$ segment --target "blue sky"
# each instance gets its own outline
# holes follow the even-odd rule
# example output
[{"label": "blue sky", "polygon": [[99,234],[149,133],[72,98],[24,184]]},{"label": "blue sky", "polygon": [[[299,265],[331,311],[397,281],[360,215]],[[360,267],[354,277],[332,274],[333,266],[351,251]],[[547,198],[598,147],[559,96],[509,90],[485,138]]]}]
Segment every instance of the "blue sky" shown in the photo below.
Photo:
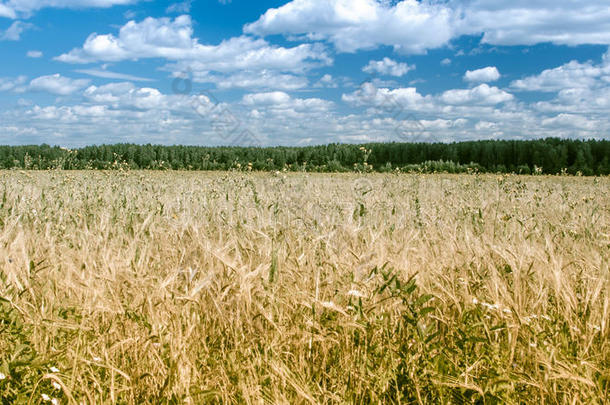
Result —
[{"label": "blue sky", "polygon": [[170,2],[127,0],[0,0],[0,144],[49,144],[69,147],[116,142],[204,145],[304,145],[337,142],[402,141],[456,141],[478,139],[527,139],[554,136],[570,138],[608,138],[610,127],[610,7],[607,0],[400,0],[295,0],[291,1],[201,0]]}]

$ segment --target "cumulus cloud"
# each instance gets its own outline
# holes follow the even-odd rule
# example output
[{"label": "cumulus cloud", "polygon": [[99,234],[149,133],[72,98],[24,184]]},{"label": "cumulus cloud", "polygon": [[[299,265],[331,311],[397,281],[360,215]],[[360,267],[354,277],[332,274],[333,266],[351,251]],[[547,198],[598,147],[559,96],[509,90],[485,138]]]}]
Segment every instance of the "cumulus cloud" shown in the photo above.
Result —
[{"label": "cumulus cloud", "polygon": [[501,76],[497,68],[495,67],[487,67],[471,71],[469,69],[464,76],[464,80],[468,82],[481,83],[485,83],[490,82],[497,81]]},{"label": "cumulus cloud", "polygon": [[[541,113],[570,114],[581,114],[587,117],[588,122],[604,122],[607,118],[610,107],[610,51],[604,55],[601,64],[595,64],[591,62],[581,63],[573,61],[553,69],[546,70],[537,75],[514,81],[510,86],[517,91],[538,91],[557,94],[551,99],[534,103],[533,107]],[[561,122],[559,119],[552,122]],[[602,125],[597,128],[601,131]]]},{"label": "cumulus cloud", "polygon": [[495,45],[532,45],[540,43],[551,43],[565,45],[598,44],[610,44],[610,9],[606,0],[589,0],[585,2],[570,0],[545,0],[539,1],[517,0],[500,0],[496,1],[480,0],[461,0],[454,2],[455,7],[463,7],[465,16],[460,31],[468,33],[483,33],[482,42]]},{"label": "cumulus cloud", "polygon": [[115,72],[109,71],[105,69],[76,69],[75,72],[85,74],[96,77],[111,79],[115,79],[133,81],[153,81],[152,79],[126,74]]},{"label": "cumulus cloud", "polygon": [[13,91],[22,92],[18,90],[27,82],[27,77],[22,75],[15,78],[0,78],[0,91]]},{"label": "cumulus cloud", "polygon": [[[103,142],[178,143],[218,145],[227,143],[227,137],[217,130],[212,111],[228,111],[241,125],[259,136],[263,144],[318,144],[332,142],[400,141],[417,140],[451,141],[471,139],[544,137],[548,136],[597,137],[610,127],[607,112],[610,100],[601,100],[602,93],[592,93],[585,89],[561,95],[546,105],[511,102],[511,94],[486,84],[470,89],[456,89],[434,95],[423,95],[415,88],[378,88],[367,82],[358,90],[343,96],[344,103],[364,107],[363,111],[342,112],[330,101],[319,98],[300,98],[283,91],[250,92],[234,103],[214,103],[205,95],[169,95],[151,87],[139,87],[128,81],[88,87],[83,91],[83,102],[79,104],[44,106],[24,104],[19,111],[0,111],[0,120],[8,130],[0,133],[0,141],[32,143],[50,142],[61,137],[63,145],[80,145]],[[569,111],[560,109],[571,103],[574,108]],[[597,110],[590,107],[598,102]],[[9,79],[12,87],[16,79]]]},{"label": "cumulus cloud", "polygon": [[191,9],[191,2],[192,1],[189,0],[181,2],[177,3],[174,3],[167,7],[166,12],[169,13],[189,13]]},{"label": "cumulus cloud", "polygon": [[336,88],[338,87],[338,83],[337,83],[335,78],[330,74],[324,74],[314,85],[315,88]]},{"label": "cumulus cloud", "polygon": [[511,87],[516,90],[521,91],[557,92],[565,89],[576,88],[590,88],[599,85],[610,84],[610,61],[607,56],[610,52],[604,57],[604,59],[601,64],[595,65],[591,62],[581,63],[577,61],[572,61],[556,68],[545,70],[542,73],[512,82]]},{"label": "cumulus cloud", "polygon": [[19,17],[27,18],[34,12],[44,8],[71,8],[75,9],[92,8],[106,8],[118,5],[124,5],[136,3],[139,0],[8,0],[0,3],[0,17],[15,18]]},{"label": "cumulus cloud", "polygon": [[242,103],[247,106],[260,108],[263,107],[267,107],[284,110],[289,109],[311,111],[326,111],[333,107],[333,103],[329,101],[317,98],[294,98],[284,92],[276,91],[274,92],[268,92],[247,94],[243,96]]},{"label": "cumulus cloud", "polygon": [[29,84],[28,88],[33,91],[43,91],[64,96],[69,95],[87,86],[91,82],[86,79],[73,79],[62,76],[59,74],[54,74],[52,75],[43,76],[33,79]]},{"label": "cumulus cloud", "polygon": [[443,93],[440,98],[444,103],[451,105],[461,105],[465,104],[484,105],[493,105],[503,103],[514,99],[513,95],[498,88],[486,84],[482,84],[471,89],[462,89],[450,90]]},{"label": "cumulus cloud", "polygon": [[393,6],[374,0],[294,0],[278,8],[268,10],[259,20],[244,27],[244,32],[263,36],[275,34],[294,35],[302,35],[311,39],[324,39],[333,43],[340,52],[352,52],[362,49],[371,49],[383,45],[388,45],[407,53],[422,53],[429,49],[446,45],[455,34],[453,28],[457,24],[453,21],[458,17],[454,11],[444,6],[427,1],[404,0]]},{"label": "cumulus cloud", "polygon": [[394,116],[398,116],[413,112],[432,114],[445,114],[458,108],[473,108],[472,115],[481,112],[475,108],[495,106],[513,100],[514,96],[496,87],[490,87],[486,83],[470,89],[454,89],[446,91],[438,95],[421,95],[415,87],[390,89],[377,87],[372,83],[365,83],[357,91],[342,95],[342,101],[355,106],[372,107],[377,112],[385,112]]},{"label": "cumulus cloud", "polygon": [[82,48],[77,48],[56,58],[60,61],[70,63],[86,63],[98,61],[118,61],[148,58],[160,58],[185,62],[177,68],[205,71],[217,71],[226,72],[253,69],[277,69],[289,71],[301,71],[309,66],[320,64],[329,64],[331,60],[320,45],[303,44],[290,48],[274,46],[263,40],[244,36],[228,39],[217,45],[201,45],[197,38],[193,38],[192,20],[185,14],[172,20],[168,18],[147,18],[141,22],[130,21],[121,28],[117,37],[112,34],[99,35],[94,33],[88,37]]},{"label": "cumulus cloud", "polygon": [[34,25],[29,23],[25,23],[21,21],[14,21],[10,26],[10,27],[3,32],[0,33],[0,40],[19,41],[21,38],[22,33],[34,27]]},{"label": "cumulus cloud", "polygon": [[309,82],[306,77],[292,74],[286,74],[271,70],[264,69],[260,71],[244,71],[228,74],[212,74],[206,71],[198,71],[192,72],[194,82],[209,83],[214,83],[219,89],[271,89],[288,91],[302,89],[308,86]]},{"label": "cumulus cloud", "polygon": [[177,96],[168,96],[161,93],[158,89],[152,88],[139,88],[128,82],[114,83],[101,86],[91,86],[86,89],[84,93],[85,98],[93,102],[110,106],[116,109],[132,108],[144,110],[152,110],[169,109],[172,101],[178,101]]},{"label": "cumulus cloud", "polygon": [[389,110],[398,110],[402,108],[415,109],[421,109],[427,104],[431,102],[431,97],[425,97],[418,93],[415,87],[391,89],[387,88],[380,88],[371,83],[366,82],[359,89],[352,93],[347,94],[343,94],[342,99],[343,101],[356,106],[370,106],[377,107]]},{"label": "cumulus cloud", "polygon": [[363,69],[364,72],[371,74],[377,73],[383,75],[389,75],[397,77],[402,77],[410,71],[415,69],[415,66],[411,66],[405,63],[399,63],[392,59],[385,57],[382,61],[377,61],[371,60]]},{"label": "cumulus cloud", "polygon": [[370,49],[385,45],[392,46],[398,51],[406,53],[423,53],[427,50],[446,46],[451,40],[464,35],[482,35],[482,42],[495,45],[529,45],[548,42],[567,45],[594,44],[610,44],[610,9],[606,0],[591,0],[584,3],[571,0],[546,0],[542,1],[508,0],[491,1],[485,0],[456,0],[441,2],[430,0],[404,0],[395,2],[371,0],[294,0],[280,7],[270,9],[255,22],[244,26],[245,32],[263,36],[277,34],[282,34],[292,38],[300,36],[310,39],[330,41],[340,52],[352,52],[362,49]]},{"label": "cumulus cloud", "polygon": [[0,3],[0,17],[4,17],[13,19],[17,18],[17,15],[14,9],[10,8],[7,4]]},{"label": "cumulus cloud", "polygon": [[43,57],[43,52],[36,50],[31,50],[26,53],[26,55],[27,57],[32,58],[39,58]]}]

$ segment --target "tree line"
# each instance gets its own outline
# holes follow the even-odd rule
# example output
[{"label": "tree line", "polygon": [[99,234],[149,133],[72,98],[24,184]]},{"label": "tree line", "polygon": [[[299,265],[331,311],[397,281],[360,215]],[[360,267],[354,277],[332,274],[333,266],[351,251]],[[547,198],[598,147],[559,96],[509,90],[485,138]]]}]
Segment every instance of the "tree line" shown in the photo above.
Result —
[{"label": "tree line", "polygon": [[322,172],[374,171],[379,172],[480,172],[534,174],[555,174],[610,175],[610,140],[576,140],[548,138],[528,141],[491,140],[448,143],[396,143],[338,144],[298,147],[225,147],[173,146],[122,144],[90,146],[72,150],[55,146],[44,145],[21,146],[0,146],[0,169],[30,169],[37,170],[57,169],[72,170],[97,169],[206,170],[305,171]]}]

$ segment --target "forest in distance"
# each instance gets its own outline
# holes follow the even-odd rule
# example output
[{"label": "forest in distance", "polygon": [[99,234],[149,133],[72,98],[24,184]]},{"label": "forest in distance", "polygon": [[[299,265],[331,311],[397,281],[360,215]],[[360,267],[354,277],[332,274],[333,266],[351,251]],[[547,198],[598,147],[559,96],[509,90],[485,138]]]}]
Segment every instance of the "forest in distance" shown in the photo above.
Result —
[{"label": "forest in distance", "polygon": [[537,140],[491,140],[448,143],[392,143],[336,144],[295,147],[280,146],[272,147],[255,147],[223,146],[217,147],[120,144],[91,146],[71,150],[57,146],[41,145],[19,146],[0,146],[0,169],[46,170],[51,169],[78,170],[95,169],[102,170],[125,169],[168,170],[207,170],[301,171],[314,172],[421,172],[469,173],[473,172],[533,174],[610,175],[610,140],[574,140],[554,138]]}]

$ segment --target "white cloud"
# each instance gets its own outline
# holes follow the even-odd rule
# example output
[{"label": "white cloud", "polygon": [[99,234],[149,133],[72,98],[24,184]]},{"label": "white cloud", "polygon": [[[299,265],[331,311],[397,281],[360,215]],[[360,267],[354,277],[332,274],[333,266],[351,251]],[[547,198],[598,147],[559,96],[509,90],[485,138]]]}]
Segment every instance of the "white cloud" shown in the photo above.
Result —
[{"label": "white cloud", "polygon": [[610,10],[607,0],[590,0],[585,3],[572,0],[544,0],[538,1],[516,0],[454,0],[442,2],[431,0],[378,1],[374,0],[294,0],[278,8],[270,9],[255,22],[244,27],[245,32],[263,36],[277,34],[283,34],[290,38],[301,36],[311,39],[330,41],[340,52],[352,52],[362,49],[370,49],[385,45],[391,46],[404,53],[423,53],[427,50],[446,46],[450,41],[463,35],[483,35],[482,42],[494,45],[529,45],[548,42],[567,45],[594,44],[610,44]]},{"label": "white cloud", "polygon": [[120,142],[217,145],[231,143],[233,139],[218,131],[213,112],[226,111],[239,123],[241,129],[247,129],[258,135],[263,144],[320,144],[333,142],[404,141],[456,141],[469,139],[510,138],[526,139],[534,137],[559,136],[585,138],[598,137],[610,128],[610,120],[607,116],[608,105],[599,104],[598,114],[591,111],[553,111],[571,102],[597,93],[575,93],[546,106],[513,102],[497,102],[509,98],[498,89],[485,84],[473,89],[457,89],[436,95],[422,95],[414,88],[376,88],[370,82],[357,91],[343,96],[345,101],[366,108],[361,112],[340,113],[332,102],[318,98],[300,98],[283,91],[248,93],[237,102],[215,104],[206,96],[165,95],[157,89],[122,82],[88,87],[83,93],[83,103],[74,105],[62,105],[67,99],[50,106],[24,105],[17,110],[0,112],[0,123],[11,130],[0,131],[0,142],[21,143],[61,143],[69,146]]},{"label": "white cloud", "polygon": [[562,113],[550,118],[543,119],[541,123],[543,126],[558,129],[564,129],[569,128],[583,130],[595,130],[599,125],[599,121],[593,120],[581,115]]},{"label": "white cloud", "polygon": [[139,0],[8,0],[0,4],[0,17],[5,17],[14,19],[20,16],[24,18],[31,16],[32,13],[43,8],[71,8],[75,9],[92,8],[106,8],[119,5],[133,4]]},{"label": "white cloud", "polygon": [[28,87],[30,90],[37,91],[45,91],[50,93],[64,96],[69,95],[87,86],[90,81],[86,79],[73,79],[62,76],[58,73],[53,75],[42,76],[32,80]]},{"label": "white cloud", "polygon": [[144,110],[157,110],[170,108],[172,96],[167,96],[161,93],[158,89],[152,88],[138,88],[131,83],[127,82],[121,83],[113,83],[98,87],[94,86],[90,86],[85,90],[84,95],[88,100],[118,109],[133,108]]},{"label": "white cloud", "polygon": [[547,42],[564,45],[597,44],[610,44],[610,9],[606,0],[589,0],[585,2],[570,0],[499,0],[495,1],[483,0],[460,0],[455,2],[456,7],[464,7],[465,16],[460,31],[467,33],[483,33],[482,42],[497,45],[531,45]]},{"label": "white cloud", "polygon": [[27,52],[26,56],[30,58],[39,58],[43,57],[43,52],[36,50],[31,50]]},{"label": "white cloud", "polygon": [[413,112],[439,114],[446,114],[452,111],[456,112],[456,108],[473,108],[469,116],[477,112],[476,108],[493,106],[513,100],[514,96],[500,89],[483,84],[470,89],[452,89],[438,95],[430,95],[424,96],[419,93],[415,87],[390,89],[377,87],[372,83],[365,83],[356,91],[342,96],[343,101],[355,106],[373,107],[376,113],[384,112],[394,116],[409,114]]},{"label": "white cloud", "polygon": [[385,88],[380,88],[371,83],[364,83],[359,89],[352,93],[343,95],[342,98],[343,101],[356,106],[371,106],[389,110],[412,109],[421,109],[432,100],[430,97],[425,97],[418,93],[415,87],[391,89]]},{"label": "white cloud", "polygon": [[261,35],[283,34],[288,35],[304,35],[312,39],[324,39],[333,43],[340,52],[352,52],[362,49],[371,49],[383,45],[393,46],[398,50],[408,53],[424,53],[427,49],[445,46],[454,35],[456,13],[449,8],[426,1],[404,0],[392,6],[373,0],[294,0],[278,8],[269,10],[257,21],[244,27],[246,33]]},{"label": "white cloud", "polygon": [[25,76],[19,76],[16,78],[0,78],[0,91],[15,91],[17,90],[27,82],[27,77]]},{"label": "white cloud", "polygon": [[389,75],[397,77],[402,77],[410,71],[415,69],[415,66],[410,66],[405,63],[400,63],[393,60],[387,57],[380,61],[376,61],[372,60],[363,68],[363,71],[370,74],[378,73],[384,75]]},{"label": "white cloud", "polygon": [[247,106],[261,108],[267,107],[277,110],[314,111],[326,111],[332,108],[333,103],[329,101],[316,98],[308,98],[304,99],[300,98],[294,98],[285,92],[278,91],[274,92],[256,93],[243,95],[242,103]]},{"label": "white cloud", "polygon": [[280,105],[289,103],[291,99],[290,95],[284,92],[276,91],[278,92],[258,93],[252,94],[248,94],[243,97],[243,103],[247,105],[253,106],[270,105]]},{"label": "white cloud", "polygon": [[9,28],[0,34],[0,40],[19,41],[21,38],[21,34],[27,30],[31,29],[35,26],[29,23],[25,23],[21,21],[14,21]]},{"label": "white cloud", "polygon": [[487,67],[479,69],[472,71],[468,70],[464,76],[464,80],[468,82],[483,83],[497,81],[501,76],[497,68],[495,66],[491,67]]},{"label": "white cloud", "polygon": [[302,89],[308,86],[309,82],[306,77],[292,74],[285,74],[270,70],[264,69],[260,71],[244,71],[228,74],[211,74],[205,71],[197,71],[193,72],[193,81],[203,83],[215,83],[218,88],[223,89],[259,89],[294,90]]},{"label": "white cloud", "polygon": [[191,17],[184,15],[174,19],[164,18],[148,18],[140,22],[130,21],[120,28],[118,35],[108,34],[104,35],[92,34],[86,40],[82,48],[75,49],[55,59],[70,63],[87,63],[97,61],[117,61],[147,58],[162,58],[172,62],[161,68],[177,75],[190,75],[195,82],[215,83],[218,88],[227,89],[232,88],[294,90],[306,87],[310,82],[302,75],[311,68],[329,65],[332,61],[321,44],[303,44],[289,48],[272,45],[264,40],[246,36],[235,37],[223,41],[217,45],[204,45],[194,38]]},{"label": "white cloud", "polygon": [[466,104],[483,105],[493,105],[502,103],[513,100],[514,96],[496,87],[491,87],[486,84],[482,84],[471,89],[459,89],[446,91],[439,97],[443,102],[450,105],[462,105]]},{"label": "white cloud", "polygon": [[573,61],[552,69],[545,70],[539,74],[515,81],[511,84],[511,88],[518,91],[531,91],[556,93],[555,97],[548,100],[535,102],[530,107],[542,116],[541,120],[545,128],[553,129],[557,136],[568,136],[574,133],[585,134],[589,137],[606,137],[610,129],[608,118],[608,111],[610,107],[610,49],[603,57],[601,62],[597,65],[590,61],[583,63]]},{"label": "white cloud", "polygon": [[0,17],[4,17],[8,18],[13,19],[17,18],[17,15],[15,11],[7,5],[0,3]]},{"label": "white cloud", "polygon": [[76,69],[75,72],[86,74],[91,76],[112,79],[116,79],[132,81],[154,81],[154,80],[147,78],[126,74],[115,72],[110,71],[103,69]]},{"label": "white cloud", "polygon": [[191,9],[191,0],[187,0],[187,1],[180,2],[178,3],[174,3],[167,7],[166,12],[169,13],[189,13]]},{"label": "white cloud", "polygon": [[451,65],[452,61],[451,59],[447,58],[446,58],[441,61],[441,65],[446,66]]},{"label": "white cloud", "polygon": [[325,74],[315,83],[313,87],[316,88],[336,88],[339,86],[338,85],[335,79],[331,74]]},{"label": "white cloud", "polygon": [[320,45],[304,44],[290,48],[274,46],[263,40],[244,36],[228,39],[217,45],[202,45],[193,35],[192,21],[189,16],[184,15],[171,20],[167,18],[147,18],[141,22],[130,21],[119,30],[119,36],[91,34],[82,46],[56,58],[59,61],[71,63],[87,63],[97,61],[117,61],[147,58],[163,58],[183,63],[173,66],[174,71],[185,71],[189,69],[202,72],[209,71],[231,72],[251,69],[275,69],[287,71],[301,71],[311,66],[322,64],[329,64],[331,60]]},{"label": "white cloud", "polygon": [[510,86],[516,90],[527,91],[557,92],[565,89],[576,88],[589,88],[606,83],[610,83],[610,61],[606,59],[599,65],[595,65],[591,62],[581,63],[577,61],[572,61],[557,68],[545,70],[538,75],[532,76],[512,82]]}]

